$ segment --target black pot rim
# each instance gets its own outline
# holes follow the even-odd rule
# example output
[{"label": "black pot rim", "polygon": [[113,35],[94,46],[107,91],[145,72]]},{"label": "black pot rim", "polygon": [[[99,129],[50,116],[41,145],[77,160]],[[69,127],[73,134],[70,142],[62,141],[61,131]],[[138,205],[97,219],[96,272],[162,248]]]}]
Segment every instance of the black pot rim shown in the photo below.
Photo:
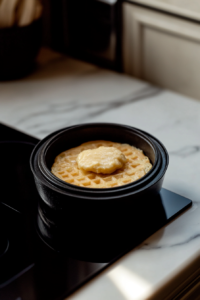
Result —
[{"label": "black pot rim", "polygon": [[[73,189],[77,190],[78,189],[84,193],[85,190],[89,193],[113,193],[113,190],[127,189],[131,186],[134,185],[135,187],[141,183],[141,181],[143,182],[154,172],[156,167],[158,163],[158,160],[159,154],[155,146],[152,142],[151,140],[147,139],[147,136],[143,135],[143,139],[147,141],[151,146],[153,149],[155,153],[155,161],[152,168],[146,175],[139,179],[133,182],[122,186],[110,188],[91,188],[74,186],[74,185],[66,183],[61,180],[51,173],[46,164],[45,159],[43,161],[43,157],[44,159],[49,146],[57,139],[59,139],[59,136],[63,134],[62,133],[72,129],[71,127],[70,129],[66,128],[64,131],[60,132],[48,140],[41,151],[41,162],[40,169],[41,171],[47,179],[51,179],[53,184],[54,183],[59,187],[65,189],[67,185],[70,190]],[[78,125],[72,128],[85,127],[88,127],[88,124],[84,124],[87,126],[82,125]],[[141,133],[136,131],[135,129],[135,134],[140,136],[141,138]],[[91,125],[96,126],[98,125],[94,123]],[[117,127],[123,127],[118,124],[119,126]]]},{"label": "black pot rim", "polygon": [[[42,181],[44,185],[49,187],[53,190],[61,194],[66,195],[70,195],[71,197],[88,200],[110,200],[114,199],[121,198],[122,192],[127,196],[129,195],[133,195],[151,187],[161,180],[165,173],[167,169],[169,161],[169,157],[166,149],[161,142],[154,137],[148,133],[144,131],[137,128],[126,125],[111,123],[87,123],[85,124],[81,124],[75,125],[65,128],[58,130],[52,133],[45,138],[36,145],[31,155],[30,161],[31,169],[35,177],[38,181]],[[155,150],[156,158],[155,164],[151,170],[144,176],[140,179],[134,182],[118,187],[99,189],[101,188],[92,188],[80,187],[70,184],[64,182],[52,174],[45,164],[43,159],[43,164],[39,163],[40,176],[36,173],[34,165],[36,157],[42,160],[41,157],[44,159],[47,148],[51,143],[68,130],[75,129],[79,127],[89,127],[94,126],[111,126],[118,127],[126,129],[133,130],[138,134],[144,137],[148,140]],[[159,155],[161,156],[160,159],[161,162],[159,163]],[[154,175],[152,179],[150,180],[151,175]],[[101,196],[97,197],[97,194],[101,194]],[[157,177],[154,173],[158,172]],[[131,190],[134,186],[135,190]],[[162,163],[163,159],[165,163]]]}]

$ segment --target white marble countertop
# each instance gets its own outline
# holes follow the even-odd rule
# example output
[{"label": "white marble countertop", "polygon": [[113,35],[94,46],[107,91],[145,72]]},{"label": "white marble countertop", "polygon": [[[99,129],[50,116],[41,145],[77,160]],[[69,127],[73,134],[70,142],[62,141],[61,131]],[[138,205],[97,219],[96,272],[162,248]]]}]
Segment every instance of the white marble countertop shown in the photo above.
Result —
[{"label": "white marble countertop", "polygon": [[82,62],[43,49],[38,60],[38,66],[34,73],[28,77],[17,81],[0,83],[0,121],[41,139],[56,129],[79,123],[92,122],[110,122],[126,124],[148,131],[162,141],[170,155],[170,164],[164,180],[164,187],[193,200],[193,206],[188,210],[119,260],[73,294],[69,299],[84,300],[100,300],[113,299],[117,300],[150,299],[164,299],[185,281],[189,275],[193,274],[200,266],[200,138],[200,102],[185,97],[153,86],[147,83]]},{"label": "white marble countertop", "polygon": [[200,4],[199,0],[129,0],[129,1],[143,5],[157,9],[174,14],[178,15],[182,17],[189,18],[196,21],[200,21]]}]

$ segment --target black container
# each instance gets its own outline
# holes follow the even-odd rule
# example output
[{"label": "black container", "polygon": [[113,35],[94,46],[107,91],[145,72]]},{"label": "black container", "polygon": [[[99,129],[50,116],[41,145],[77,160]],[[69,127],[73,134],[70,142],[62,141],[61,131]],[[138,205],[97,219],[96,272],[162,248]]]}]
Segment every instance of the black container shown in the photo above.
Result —
[{"label": "black container", "polygon": [[41,45],[42,37],[42,20],[38,19],[29,25],[21,27],[15,27],[4,28],[0,29],[0,80],[11,80],[20,78],[25,76],[29,74],[33,68],[35,59],[37,55]]},{"label": "black container", "polygon": [[[150,207],[155,205],[155,197],[160,191],[164,177],[168,164],[168,154],[164,146],[155,138],[149,134],[133,127],[123,125],[106,123],[87,124],[79,125],[66,128],[53,133],[37,144],[31,156],[31,167],[34,177],[37,189],[41,197],[38,209],[37,223],[39,233],[44,241],[55,250],[64,251],[80,257],[86,256],[93,260],[100,254],[105,257],[108,253],[108,249],[116,249],[125,243],[130,233],[128,229],[131,228],[131,235],[138,235],[138,231],[141,226],[148,226],[145,220]],[[132,145],[143,150],[145,155],[149,157],[153,167],[145,176],[134,182],[118,187],[100,189],[80,187],[64,182],[52,174],[50,170],[56,156],[63,151],[77,146],[85,142],[94,140],[109,140],[114,142],[125,143]],[[162,208],[154,206],[160,214],[164,214]]]}]

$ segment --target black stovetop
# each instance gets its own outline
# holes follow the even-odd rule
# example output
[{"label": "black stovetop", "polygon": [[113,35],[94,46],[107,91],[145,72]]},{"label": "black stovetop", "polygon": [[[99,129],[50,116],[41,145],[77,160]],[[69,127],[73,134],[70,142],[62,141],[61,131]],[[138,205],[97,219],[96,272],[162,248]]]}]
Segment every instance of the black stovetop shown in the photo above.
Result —
[{"label": "black stovetop", "polygon": [[[2,161],[1,163],[0,186],[1,195],[0,212],[0,299],[7,300],[54,300],[63,299],[83,284],[137,245],[163,226],[180,213],[191,205],[191,201],[183,197],[162,188],[160,195],[158,195],[157,200],[162,207],[164,212],[163,216],[158,218],[155,205],[148,212],[153,222],[143,221],[148,223],[145,230],[138,228],[140,233],[138,238],[130,237],[123,249],[121,247],[119,253],[115,252],[108,261],[104,261],[100,260],[96,262],[84,261],[79,260],[74,257],[70,257],[63,253],[59,253],[54,251],[41,241],[36,232],[35,225],[35,216],[37,209],[37,204],[39,197],[37,193],[29,166],[29,157],[31,151],[38,140],[4,125],[0,124],[0,153]],[[15,152],[15,143],[24,142],[24,153]],[[2,153],[3,144],[10,143],[9,150]],[[23,155],[23,164],[19,163],[20,155]]]}]

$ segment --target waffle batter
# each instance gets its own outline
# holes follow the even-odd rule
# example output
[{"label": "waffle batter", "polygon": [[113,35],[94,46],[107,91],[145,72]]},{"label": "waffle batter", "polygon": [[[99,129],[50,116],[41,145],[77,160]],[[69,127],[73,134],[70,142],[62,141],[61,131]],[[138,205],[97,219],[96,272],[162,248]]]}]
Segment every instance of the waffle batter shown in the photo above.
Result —
[{"label": "waffle batter", "polygon": [[[74,148],[64,151],[57,156],[51,170],[53,174],[65,182],[78,186],[90,188],[109,188],[124,185],[136,181],[145,175],[152,167],[148,157],[143,154],[143,151],[127,144],[122,144],[109,141],[100,140],[98,141],[91,141]],[[84,157],[84,153],[88,153],[87,159],[85,164],[79,157]],[[109,161],[110,165],[103,162]],[[91,164],[88,159],[91,157]],[[96,150],[87,152],[86,150]],[[106,150],[108,154],[106,160]],[[100,154],[95,156],[95,152]],[[103,149],[104,153],[100,150]]]}]

